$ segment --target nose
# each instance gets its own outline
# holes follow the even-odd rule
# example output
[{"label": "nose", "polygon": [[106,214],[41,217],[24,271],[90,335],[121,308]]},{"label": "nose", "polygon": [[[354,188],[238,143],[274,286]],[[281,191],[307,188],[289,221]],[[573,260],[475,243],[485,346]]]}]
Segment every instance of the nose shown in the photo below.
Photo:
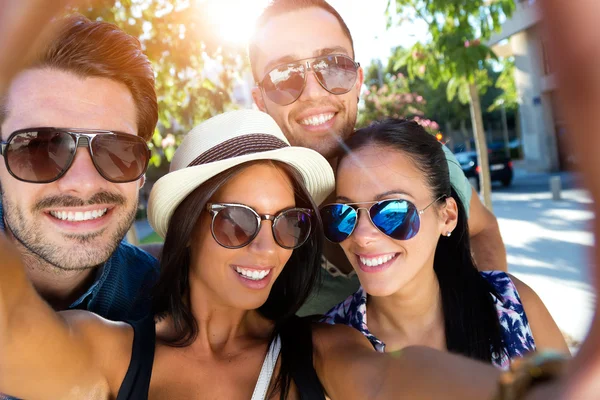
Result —
[{"label": "nose", "polygon": [[88,198],[97,193],[107,189],[109,182],[100,175],[92,161],[91,156],[88,149],[83,147],[79,147],[71,166],[64,176],[61,177],[57,182],[59,190],[66,194],[70,194],[84,199]]},{"label": "nose", "polygon": [[252,242],[250,243],[249,247],[253,252],[263,254],[261,255],[269,254],[273,254],[277,249],[278,245],[275,240],[272,231],[271,227],[272,222],[267,220],[262,220],[259,228],[259,232]]},{"label": "nose", "polygon": [[325,97],[331,94],[324,89],[317,79],[315,72],[311,68],[311,70],[307,69],[306,73],[307,75],[304,89],[300,96],[300,100],[313,100],[317,98]]},{"label": "nose", "polygon": [[359,246],[364,247],[368,245],[377,240],[381,233],[373,224],[368,214],[368,210],[363,208],[358,209],[357,222],[354,230],[350,238]]}]

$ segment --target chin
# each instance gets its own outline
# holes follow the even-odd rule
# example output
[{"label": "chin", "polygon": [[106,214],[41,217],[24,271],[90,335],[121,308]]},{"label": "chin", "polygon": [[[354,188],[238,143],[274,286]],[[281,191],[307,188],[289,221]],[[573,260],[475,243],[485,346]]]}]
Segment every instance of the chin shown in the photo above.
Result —
[{"label": "chin", "polygon": [[257,310],[265,304],[267,300],[266,296],[265,298],[245,302],[242,304],[238,304],[238,308],[244,310],[250,311]]},{"label": "chin", "polygon": [[399,289],[398,287],[390,285],[390,282],[366,282],[363,284],[361,280],[361,285],[363,288],[369,295],[377,297],[385,297],[390,296],[396,293]]}]

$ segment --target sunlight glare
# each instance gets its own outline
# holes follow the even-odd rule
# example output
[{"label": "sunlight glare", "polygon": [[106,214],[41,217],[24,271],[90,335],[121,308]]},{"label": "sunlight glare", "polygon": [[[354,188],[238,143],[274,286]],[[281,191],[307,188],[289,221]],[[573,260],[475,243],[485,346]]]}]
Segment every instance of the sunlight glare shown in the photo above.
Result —
[{"label": "sunlight glare", "polygon": [[255,22],[258,17],[264,8],[268,4],[268,0],[205,0],[212,24],[223,41],[233,44],[242,45],[246,45],[253,31]]}]

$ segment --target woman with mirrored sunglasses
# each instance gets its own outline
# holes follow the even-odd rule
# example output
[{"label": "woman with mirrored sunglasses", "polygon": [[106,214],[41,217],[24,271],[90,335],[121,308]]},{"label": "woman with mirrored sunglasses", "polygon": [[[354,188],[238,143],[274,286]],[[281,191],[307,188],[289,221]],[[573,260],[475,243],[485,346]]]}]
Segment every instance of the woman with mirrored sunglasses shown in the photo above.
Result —
[{"label": "woman with mirrored sunglasses", "polygon": [[507,369],[512,359],[520,357],[536,349],[552,349],[569,354],[568,349],[559,330],[541,301],[531,289],[514,277],[501,271],[478,272],[471,254],[465,210],[460,198],[451,186],[448,168],[441,144],[414,121],[389,119],[358,131],[346,142],[351,154],[343,157],[338,165],[336,188],[337,202],[323,206],[321,211],[326,239],[340,244],[359,277],[361,288],[346,300],[329,311],[324,320],[329,323],[350,325],[362,332],[378,352],[393,352],[411,345],[422,345],[461,354]]},{"label": "woman with mirrored sunglasses", "polygon": [[348,326],[323,324],[294,316],[311,291],[321,268],[322,226],[314,200],[321,201],[334,189],[333,172],[327,161],[315,151],[290,146],[276,123],[265,114],[250,110],[227,113],[207,121],[188,133],[172,162],[171,171],[154,185],[149,204],[149,219],[156,232],[165,237],[160,279],[153,291],[154,318],[123,323],[109,322],[83,310],[56,314],[42,302],[27,280],[16,252],[0,237],[0,372],[0,391],[26,399],[227,399],[343,399],[450,398],[475,399],[488,398],[495,392],[499,372],[492,366],[426,348],[408,348],[394,357],[374,351],[366,338]]}]

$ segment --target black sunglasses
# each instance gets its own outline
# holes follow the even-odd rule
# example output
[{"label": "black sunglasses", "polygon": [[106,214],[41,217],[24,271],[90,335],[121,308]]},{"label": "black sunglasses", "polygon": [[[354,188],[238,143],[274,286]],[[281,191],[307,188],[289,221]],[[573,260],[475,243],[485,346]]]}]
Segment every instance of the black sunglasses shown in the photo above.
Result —
[{"label": "black sunglasses", "polygon": [[138,180],[146,171],[151,153],[145,141],[136,135],[113,131],[86,129],[73,129],[43,127],[18,130],[12,133],[6,141],[0,142],[0,153],[4,158],[7,169],[12,176],[21,181],[32,183],[44,184],[53,182],[59,179],[68,171],[72,164],[78,147],[87,147],[94,165],[100,175],[105,179],[114,183],[124,183]]},{"label": "black sunglasses", "polygon": [[286,249],[295,249],[303,245],[308,239],[311,233],[313,211],[305,208],[293,208],[284,210],[276,215],[260,215],[252,208],[242,204],[220,203],[209,203],[206,208],[212,216],[211,229],[212,236],[218,244],[226,248],[233,249],[241,248],[249,244],[259,233],[262,220],[272,220],[272,233],[277,244]]},{"label": "black sunglasses", "polygon": [[337,95],[348,93],[355,85],[360,64],[343,54],[334,54],[324,56],[304,59],[289,63],[278,65],[268,72],[258,84],[269,99],[275,103],[282,106],[288,105],[296,101],[300,96],[305,88],[308,71],[313,71],[318,82],[327,92]]},{"label": "black sunglasses", "polygon": [[[416,236],[420,228],[420,217],[432,204],[448,196],[444,195],[436,199],[420,211],[411,201],[403,199],[396,199],[373,202],[351,203],[334,203],[323,206],[320,211],[324,227],[324,236],[333,243],[340,243],[347,239],[353,232],[358,221],[358,211],[362,209],[366,211],[373,225],[384,234],[396,240],[408,240]],[[369,208],[356,207],[360,204],[372,204]]]}]

